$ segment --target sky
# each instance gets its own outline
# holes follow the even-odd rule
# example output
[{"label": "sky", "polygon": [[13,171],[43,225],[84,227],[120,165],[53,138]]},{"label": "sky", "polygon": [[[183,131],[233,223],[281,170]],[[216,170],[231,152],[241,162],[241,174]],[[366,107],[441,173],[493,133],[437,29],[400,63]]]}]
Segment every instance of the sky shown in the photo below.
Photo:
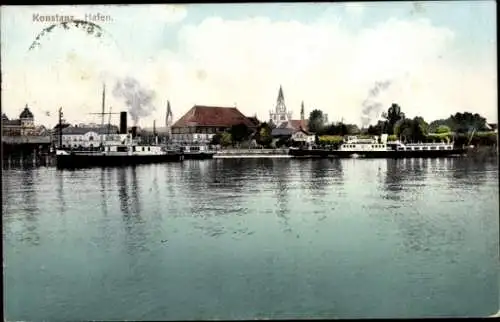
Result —
[{"label": "sky", "polygon": [[[144,127],[164,125],[167,103],[169,99],[175,121],[194,105],[235,106],[247,116],[256,115],[262,121],[269,120],[269,111],[274,109],[280,84],[283,88],[286,106],[297,120],[300,116],[300,105],[304,102],[306,117],[315,108],[328,114],[329,121],[341,121],[363,125],[363,121],[374,124],[393,102],[399,104],[408,117],[422,116],[428,121],[447,117],[451,114],[467,111],[483,115],[490,122],[497,122],[496,9],[495,1],[297,3],[70,6],[1,6],[2,111],[10,118],[16,118],[27,103],[35,115],[35,123],[51,126],[57,122],[57,108],[62,107],[65,119],[71,123],[100,122],[100,116],[89,114],[101,112],[102,88],[106,83],[106,110],[113,112],[128,110],[126,93],[116,90],[116,86],[133,80],[135,93],[140,93],[146,102],[137,118],[137,124]],[[103,29],[103,36],[97,37],[75,27],[66,29],[60,25],[40,38],[38,48],[28,49],[40,32],[55,22],[41,21],[40,16],[57,15],[89,21],[98,14],[108,17],[103,21],[93,21]],[[111,123],[119,123],[119,115],[112,114]],[[380,83],[388,84],[378,91],[372,91]]]}]

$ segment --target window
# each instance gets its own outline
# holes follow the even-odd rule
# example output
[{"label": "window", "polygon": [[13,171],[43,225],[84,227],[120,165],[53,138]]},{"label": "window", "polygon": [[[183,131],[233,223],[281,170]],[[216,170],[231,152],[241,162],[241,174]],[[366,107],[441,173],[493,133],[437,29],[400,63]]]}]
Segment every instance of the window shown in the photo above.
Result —
[{"label": "window", "polygon": [[433,146],[429,148],[432,150],[436,150],[436,148],[437,147]]},{"label": "window", "polygon": [[136,147],[134,147],[136,146],[132,147],[132,151],[135,152],[136,151]]},{"label": "window", "polygon": [[150,147],[148,147],[147,150],[150,151]]},{"label": "window", "polygon": [[142,147],[142,151],[145,151],[145,147]]},{"label": "window", "polygon": [[94,137],[93,136],[89,136],[89,141],[93,141],[94,139]]},{"label": "window", "polygon": [[446,147],[443,146],[439,147],[439,150],[444,150],[445,148]]}]

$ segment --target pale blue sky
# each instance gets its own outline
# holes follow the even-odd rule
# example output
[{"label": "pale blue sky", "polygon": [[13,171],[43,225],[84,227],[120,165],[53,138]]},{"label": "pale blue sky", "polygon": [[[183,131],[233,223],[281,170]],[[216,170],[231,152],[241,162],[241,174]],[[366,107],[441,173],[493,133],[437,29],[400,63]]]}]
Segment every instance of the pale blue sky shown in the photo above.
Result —
[{"label": "pale blue sky", "polygon": [[[111,74],[134,76],[157,93],[157,111],[143,121],[149,124],[153,119],[162,120],[166,99],[171,100],[175,120],[195,103],[227,106],[235,103],[244,113],[266,119],[268,110],[272,109],[279,85],[283,85],[289,108],[297,112],[302,99],[307,107],[324,109],[334,121],[343,117],[349,121],[359,123],[361,104],[373,82],[391,78],[394,84],[386,96],[378,98],[384,106],[395,100],[411,110],[408,114],[420,114],[427,118],[445,117],[452,111],[467,109],[482,113],[490,119],[496,118],[496,3],[492,1],[444,1],[412,3],[400,2],[339,3],[197,4],[156,7],[150,5],[132,6],[62,6],[42,7],[30,6],[2,7],[2,67],[4,79],[3,109],[9,114],[17,114],[25,103],[32,105],[35,111],[54,110],[55,105],[64,105],[70,120],[89,119],[80,112],[85,108],[95,109],[98,98],[92,97],[102,81],[102,73],[106,73],[106,82],[112,84]],[[111,15],[113,21],[99,24],[113,37],[99,42],[79,33],[51,35],[44,39],[40,50],[28,53],[27,49],[39,31],[50,24],[33,21],[33,14],[64,14],[82,18],[85,14],[98,12]],[[88,74],[84,81],[70,77],[74,71]],[[78,57],[79,65],[67,59],[70,52]],[[110,94],[110,104],[122,108],[118,99],[114,101]],[[395,58],[383,60],[393,53]],[[76,95],[64,95],[72,90]],[[40,115],[41,121],[51,122]]]}]

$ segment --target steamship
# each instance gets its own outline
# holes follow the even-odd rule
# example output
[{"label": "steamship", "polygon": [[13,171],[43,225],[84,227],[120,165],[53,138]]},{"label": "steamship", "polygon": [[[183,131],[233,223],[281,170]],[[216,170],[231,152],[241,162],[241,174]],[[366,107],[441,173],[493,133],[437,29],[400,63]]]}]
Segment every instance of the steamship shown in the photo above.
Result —
[{"label": "steamship", "polygon": [[160,145],[142,145],[137,138],[136,133],[136,127],[132,127],[131,133],[121,133],[117,135],[107,135],[97,151],[66,150],[60,149],[56,149],[56,166],[59,168],[78,168],[95,167],[122,166],[142,164],[182,161],[184,158],[182,151],[168,148]]},{"label": "steamship", "polygon": [[[184,160],[184,153],[179,149],[173,149],[166,146],[158,145],[158,139],[156,136],[156,144],[141,144],[137,134],[137,126],[132,126],[130,133],[127,129],[127,112],[120,112],[120,125],[119,134],[108,134],[102,139],[98,149],[92,151],[73,149],[69,150],[61,148],[62,134],[62,112],[60,112],[59,119],[59,147],[56,151],[56,166],[59,168],[76,168],[95,167],[122,166],[153,163],[174,162]],[[103,112],[99,113],[104,117],[104,105],[105,91],[103,87]]]},{"label": "steamship", "polygon": [[455,147],[453,142],[443,143],[445,142],[433,143],[414,143],[406,144],[400,141],[387,141],[387,134],[383,134],[380,138],[376,137],[369,139],[360,139],[355,136],[350,136],[346,137],[338,149],[315,149],[311,147],[306,149],[300,148],[290,148],[289,154],[295,157],[310,158],[314,157],[331,158],[417,158],[431,158],[466,155],[466,147]]}]

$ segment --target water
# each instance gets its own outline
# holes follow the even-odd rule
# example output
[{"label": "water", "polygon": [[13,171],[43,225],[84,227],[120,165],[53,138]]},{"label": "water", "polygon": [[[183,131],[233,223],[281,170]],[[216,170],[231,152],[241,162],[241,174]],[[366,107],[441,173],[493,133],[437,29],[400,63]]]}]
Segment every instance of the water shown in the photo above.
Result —
[{"label": "water", "polygon": [[163,320],[289,318],[326,318],[468,316],[485,316],[495,313],[499,306],[499,236],[498,167],[496,162],[478,162],[462,159],[354,160],[221,159],[112,169],[91,169],[79,171],[59,171],[53,168],[9,169],[3,172],[3,232],[5,267],[5,316],[7,320]]}]

